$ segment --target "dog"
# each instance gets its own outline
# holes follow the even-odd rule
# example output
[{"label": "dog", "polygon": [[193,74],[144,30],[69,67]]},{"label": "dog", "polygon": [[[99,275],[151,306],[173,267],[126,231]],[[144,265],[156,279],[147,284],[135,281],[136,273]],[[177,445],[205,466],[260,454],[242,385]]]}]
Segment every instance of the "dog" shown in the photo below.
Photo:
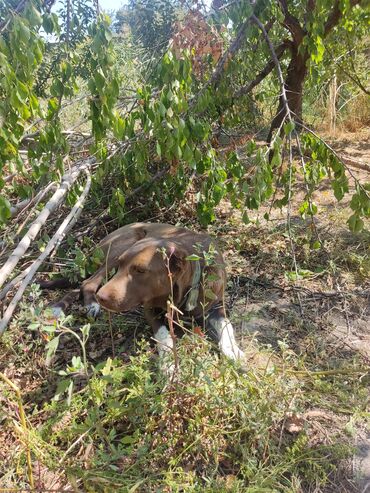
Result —
[{"label": "dog", "polygon": [[[124,313],[143,305],[145,317],[153,329],[159,355],[163,357],[165,353],[172,350],[174,342],[167,327],[166,318],[169,300],[176,309],[172,310],[175,315],[180,313],[193,319],[206,328],[206,333],[217,342],[221,353],[234,360],[240,360],[244,355],[236,342],[232,325],[226,315],[224,307],[224,295],[226,280],[225,265],[221,254],[211,238],[207,234],[194,232],[187,229],[159,223],[134,223],[122,227],[105,237],[98,245],[104,253],[105,261],[95,274],[83,281],[80,289],[88,315],[95,317],[99,314],[101,307],[111,312]],[[57,317],[71,303],[73,295],[69,294],[51,308]],[[117,272],[103,285],[104,281],[113,269]]]}]

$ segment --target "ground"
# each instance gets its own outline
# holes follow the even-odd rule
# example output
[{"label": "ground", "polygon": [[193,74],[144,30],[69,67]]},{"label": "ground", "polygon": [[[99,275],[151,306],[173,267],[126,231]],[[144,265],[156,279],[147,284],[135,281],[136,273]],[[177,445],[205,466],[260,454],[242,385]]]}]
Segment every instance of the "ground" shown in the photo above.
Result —
[{"label": "ground", "polygon": [[[226,303],[241,345],[246,353],[243,371],[258,370],[265,376],[273,365],[303,383],[289,398],[280,432],[281,437],[297,437],[303,429],[307,430],[307,446],[334,445],[339,436],[342,443],[356,448],[352,461],[347,458],[336,463],[337,468],[323,488],[315,490],[302,484],[295,491],[370,492],[370,434],[366,424],[369,416],[368,366],[370,362],[370,259],[369,255],[370,235],[368,230],[355,234],[349,232],[346,221],[350,214],[349,199],[337,203],[325,181],[314,197],[319,209],[314,228],[309,220],[303,221],[296,211],[304,189],[295,196],[290,217],[292,244],[286,229],[287,210],[271,210],[269,222],[263,219],[268,206],[251,215],[252,223],[244,225],[239,214],[226,202],[221,204],[218,213],[219,221],[209,229],[218,239],[224,250],[229,277]],[[33,466],[42,488],[78,488],[67,481],[62,468],[54,470],[46,460],[48,452],[52,455],[59,450],[61,464],[69,454],[59,430],[69,430],[70,423],[75,418],[72,411],[61,414],[49,403],[56,391],[58,375],[81,350],[73,335],[64,333],[50,367],[44,358],[48,331],[40,333],[36,322],[33,332],[26,328],[39,319],[40,296],[33,290],[0,345],[0,371],[20,388],[29,426],[36,430],[48,424],[53,435],[53,451],[44,449],[33,435],[34,449],[41,452]],[[96,365],[113,356],[129,364],[131,355],[137,353],[137,342],[143,334],[147,339],[151,336],[139,312],[127,316],[102,317],[93,323],[86,349],[88,359]],[[24,459],[19,459],[24,441],[16,401],[5,385],[0,396],[0,423],[5,425],[0,436],[0,487],[17,486],[16,477],[23,486],[26,477]],[[333,140],[332,145],[339,151],[366,162],[370,153],[369,133],[358,142],[348,139]],[[88,466],[93,442],[84,443],[82,432],[72,437],[73,453]],[[184,222],[185,212],[180,209],[162,212],[155,217],[156,221]],[[310,235],[316,228],[323,247],[313,250]],[[369,172],[351,167],[353,175],[368,182]],[[88,234],[104,237],[106,228],[99,225]],[[74,392],[84,394],[83,385],[77,377]],[[46,303],[57,295],[53,293],[43,294],[42,299]],[[224,481],[234,481],[234,472],[229,472]],[[147,491],[138,486],[123,491]],[[223,469],[233,469],[223,460]],[[223,486],[225,491],[241,491]],[[78,323],[85,323],[82,316]]]}]

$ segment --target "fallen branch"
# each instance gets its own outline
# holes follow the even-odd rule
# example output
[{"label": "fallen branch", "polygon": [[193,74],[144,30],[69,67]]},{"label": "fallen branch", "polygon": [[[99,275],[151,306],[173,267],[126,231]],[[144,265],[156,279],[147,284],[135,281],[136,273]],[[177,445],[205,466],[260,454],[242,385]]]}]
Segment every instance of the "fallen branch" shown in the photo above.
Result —
[{"label": "fallen branch", "polygon": [[82,211],[83,205],[89,192],[91,184],[91,176],[87,168],[84,169],[87,174],[87,179],[84,190],[68,215],[61,224],[51,239],[46,246],[44,251],[40,255],[33,263],[21,284],[17,292],[8,306],[0,323],[0,335],[3,334],[9,322],[18,303],[22,297],[25,290],[32,280],[37,271],[49,254],[59,245],[69,228],[74,225]]},{"label": "fallen branch", "polygon": [[[26,276],[29,272],[32,266],[32,264],[24,270],[14,278],[7,284],[6,284],[0,292],[0,301],[1,301],[5,298],[9,291],[10,291],[18,285]],[[65,229],[64,236],[65,237],[74,226],[81,214],[83,209],[81,208],[80,208],[75,215],[73,219],[68,225],[69,226]]]},{"label": "fallen branch", "polygon": [[2,287],[8,276],[9,276],[28,249],[32,241],[35,239],[41,228],[44,225],[50,214],[54,212],[61,204],[67,193],[82,171],[89,168],[91,164],[91,160],[86,163],[75,166],[71,171],[63,176],[59,187],[31,225],[28,231],[24,236],[6,262],[0,270],[0,287]]},{"label": "fallen branch", "polygon": [[0,301],[1,301],[5,298],[9,291],[10,291],[20,283],[28,273],[30,271],[32,264],[24,270],[10,281],[10,282],[6,284],[0,292]]},{"label": "fallen branch", "polygon": [[11,219],[17,216],[21,213],[26,212],[24,211],[33,205],[37,206],[50,190],[55,189],[57,185],[56,182],[49,183],[45,188],[41,190],[33,197],[29,199],[26,199],[18,203],[11,207]]}]

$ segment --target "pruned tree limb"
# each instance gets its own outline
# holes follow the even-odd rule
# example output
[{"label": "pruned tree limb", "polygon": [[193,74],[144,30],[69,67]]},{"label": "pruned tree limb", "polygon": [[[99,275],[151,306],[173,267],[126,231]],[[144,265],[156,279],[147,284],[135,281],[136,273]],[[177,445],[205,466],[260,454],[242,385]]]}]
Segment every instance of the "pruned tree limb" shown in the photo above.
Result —
[{"label": "pruned tree limb", "polygon": [[15,268],[19,261],[28,249],[31,243],[36,237],[42,227],[52,212],[54,212],[61,204],[67,193],[82,171],[88,169],[93,161],[89,160],[87,161],[75,166],[72,170],[64,175],[58,188],[34,221],[27,232],[17,246],[0,270],[0,287],[2,287],[7,278]]},{"label": "pruned tree limb", "polygon": [[63,238],[67,231],[77,220],[82,211],[83,206],[89,192],[91,184],[91,176],[86,166],[84,169],[87,174],[87,179],[84,190],[68,215],[61,224],[51,239],[46,246],[44,251],[40,255],[33,263],[30,267],[17,292],[5,311],[4,315],[0,322],[0,335],[3,334],[9,322],[18,303],[22,297],[25,290],[32,280],[37,271],[49,254],[56,248]]}]

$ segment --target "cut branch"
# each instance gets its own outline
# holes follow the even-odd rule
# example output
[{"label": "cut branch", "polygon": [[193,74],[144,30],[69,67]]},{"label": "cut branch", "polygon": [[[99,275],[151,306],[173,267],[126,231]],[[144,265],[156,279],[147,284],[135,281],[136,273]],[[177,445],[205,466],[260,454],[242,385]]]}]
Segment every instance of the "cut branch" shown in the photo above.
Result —
[{"label": "cut branch", "polygon": [[61,204],[67,193],[82,171],[89,168],[91,161],[86,161],[88,162],[76,166],[68,173],[63,176],[60,187],[56,191],[32,224],[31,224],[29,229],[13,252],[0,270],[0,287],[2,287],[8,276],[9,276],[28,249],[32,241],[35,239],[41,228],[45,223],[48,218]]},{"label": "cut branch", "polygon": [[85,171],[87,174],[87,179],[84,190],[68,215],[61,224],[56,232],[46,246],[45,249],[35,261],[29,269],[17,292],[5,311],[4,315],[0,322],[0,335],[3,334],[9,322],[18,303],[22,297],[25,290],[32,280],[37,271],[47,257],[60,243],[68,230],[77,220],[82,211],[83,205],[88,195],[91,184],[91,176],[86,167],[85,166]]}]

